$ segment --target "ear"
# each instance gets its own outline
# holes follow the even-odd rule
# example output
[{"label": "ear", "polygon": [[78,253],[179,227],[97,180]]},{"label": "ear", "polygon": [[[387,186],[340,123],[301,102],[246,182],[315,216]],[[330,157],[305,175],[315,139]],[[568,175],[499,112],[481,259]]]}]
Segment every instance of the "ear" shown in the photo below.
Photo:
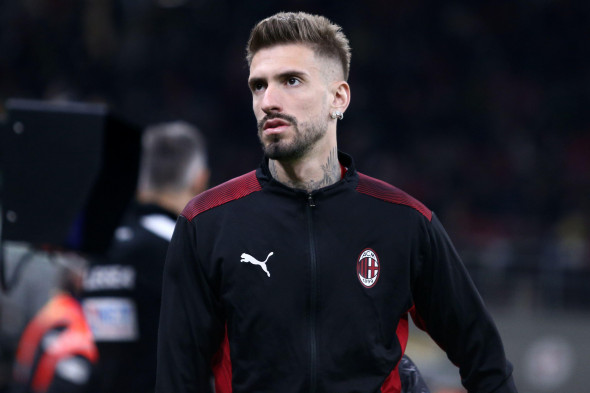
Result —
[{"label": "ear", "polygon": [[210,176],[210,172],[209,169],[204,169],[200,171],[200,172],[194,179],[192,183],[191,192],[194,196],[204,191],[208,188]]},{"label": "ear", "polygon": [[335,111],[345,112],[350,102],[351,95],[350,94],[350,87],[346,81],[339,81],[332,84],[332,100],[330,110],[330,112]]}]

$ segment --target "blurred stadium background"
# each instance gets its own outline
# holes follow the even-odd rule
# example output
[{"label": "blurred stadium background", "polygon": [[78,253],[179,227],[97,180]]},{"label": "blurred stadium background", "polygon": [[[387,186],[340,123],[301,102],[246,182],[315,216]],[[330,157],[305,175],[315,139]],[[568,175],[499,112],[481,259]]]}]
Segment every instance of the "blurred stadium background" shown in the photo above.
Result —
[{"label": "blurred stadium background", "polygon": [[[253,23],[280,10],[322,13],[345,28],[353,50],[351,73],[352,104],[339,128],[341,149],[352,154],[360,171],[396,185],[423,201],[440,216],[503,333],[520,392],[587,392],[590,380],[586,362],[590,348],[590,92],[590,2],[559,0],[478,1],[392,0],[355,1],[121,0],[3,0],[0,4],[0,116],[8,98],[106,103],[116,114],[139,125],[177,119],[193,122],[207,135],[211,150],[212,186],[255,167],[261,159],[246,81],[248,72],[244,57],[246,40]],[[458,391],[459,375],[429,339],[415,331],[408,350],[436,392]]]}]

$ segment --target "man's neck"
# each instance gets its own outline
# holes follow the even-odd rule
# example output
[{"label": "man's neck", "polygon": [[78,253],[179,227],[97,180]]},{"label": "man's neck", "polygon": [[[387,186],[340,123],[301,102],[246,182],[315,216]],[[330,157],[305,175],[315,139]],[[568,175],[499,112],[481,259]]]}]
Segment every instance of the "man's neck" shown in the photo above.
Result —
[{"label": "man's neck", "polygon": [[191,197],[188,193],[184,192],[175,193],[171,193],[143,191],[137,194],[137,199],[140,203],[157,205],[166,210],[172,213],[179,214],[181,213],[185,205],[190,201]]},{"label": "man's neck", "polygon": [[292,188],[304,190],[310,192],[333,184],[340,180],[341,174],[341,170],[338,158],[337,148],[334,147],[327,156],[318,158],[317,160],[310,159],[300,160],[293,162],[283,162],[276,160],[269,159],[269,169],[274,179]]}]

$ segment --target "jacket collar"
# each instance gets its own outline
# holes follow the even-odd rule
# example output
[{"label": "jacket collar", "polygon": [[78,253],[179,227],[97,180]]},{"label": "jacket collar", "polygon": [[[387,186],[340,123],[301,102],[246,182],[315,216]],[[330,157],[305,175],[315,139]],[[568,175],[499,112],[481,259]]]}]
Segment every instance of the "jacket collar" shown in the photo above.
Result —
[{"label": "jacket collar", "polygon": [[156,204],[150,203],[141,203],[137,201],[133,201],[131,208],[137,216],[156,215],[165,215],[175,221],[179,215],[174,212],[170,211]]},{"label": "jacket collar", "polygon": [[[321,190],[328,189],[352,182],[356,183],[358,177],[353,158],[349,155],[341,151],[338,151],[338,159],[340,164],[346,168],[346,172],[341,180],[334,184],[326,187]],[[260,166],[257,171],[257,176],[262,187],[269,186],[275,186],[284,188],[288,190],[306,192],[302,190],[295,190],[279,182],[271,176],[269,165],[269,158],[265,155]],[[313,191],[315,193],[320,190]]]}]

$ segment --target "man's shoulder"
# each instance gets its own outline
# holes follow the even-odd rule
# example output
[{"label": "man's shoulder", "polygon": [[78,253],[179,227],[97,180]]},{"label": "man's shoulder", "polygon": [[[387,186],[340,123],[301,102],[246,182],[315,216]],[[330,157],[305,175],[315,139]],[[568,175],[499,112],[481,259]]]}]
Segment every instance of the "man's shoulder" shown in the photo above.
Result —
[{"label": "man's shoulder", "polygon": [[399,205],[404,205],[412,208],[419,212],[430,221],[432,218],[432,211],[426,207],[423,203],[413,197],[402,190],[390,184],[378,179],[359,173],[358,174],[358,183],[356,189],[357,192],[391,203]]},{"label": "man's shoulder", "polygon": [[262,189],[261,185],[256,175],[256,171],[254,170],[241,176],[232,179],[215,187],[203,192],[195,197],[190,201],[182,212],[181,215],[190,221],[200,214],[214,208],[228,203],[237,200]]}]

